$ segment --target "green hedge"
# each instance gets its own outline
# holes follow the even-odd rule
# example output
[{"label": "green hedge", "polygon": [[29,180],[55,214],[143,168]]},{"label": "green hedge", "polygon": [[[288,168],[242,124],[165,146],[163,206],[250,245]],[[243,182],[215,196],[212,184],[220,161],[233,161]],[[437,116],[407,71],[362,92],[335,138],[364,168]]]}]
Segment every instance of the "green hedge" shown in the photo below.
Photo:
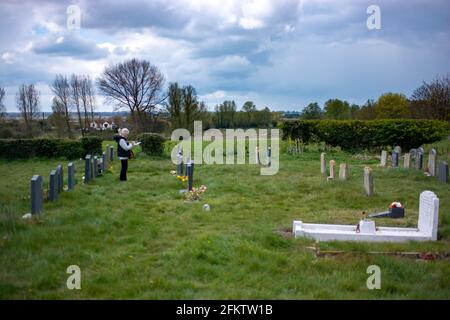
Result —
[{"label": "green hedge", "polygon": [[145,133],[141,135],[140,136],[138,140],[142,142],[141,147],[142,145],[142,151],[148,155],[157,156],[162,156],[164,151],[164,143],[166,140],[164,137],[158,134],[154,133]]},{"label": "green hedge", "polygon": [[90,137],[79,140],[49,139],[0,139],[0,157],[7,159],[23,159],[37,157],[55,158],[64,157],[70,160],[78,158],[82,158],[87,154],[101,154],[102,148],[102,141],[96,137]]},{"label": "green hedge", "polygon": [[405,149],[415,148],[423,144],[436,142],[445,137],[449,131],[449,125],[447,122],[432,120],[421,120],[404,119],[400,120],[380,120],[366,121],[350,120],[346,121],[332,120],[312,120],[286,121],[281,124],[282,134],[283,139],[289,138],[294,140],[298,140],[305,144],[316,142],[324,142],[328,145],[334,147],[338,146],[345,150],[351,150],[370,149],[398,145]]}]

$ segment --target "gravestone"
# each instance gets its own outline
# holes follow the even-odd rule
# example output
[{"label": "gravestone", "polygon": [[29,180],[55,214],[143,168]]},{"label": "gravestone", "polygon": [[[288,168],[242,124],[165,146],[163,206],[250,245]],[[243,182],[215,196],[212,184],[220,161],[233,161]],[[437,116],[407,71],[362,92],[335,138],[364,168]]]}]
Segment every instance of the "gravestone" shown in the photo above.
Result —
[{"label": "gravestone", "polygon": [[449,170],[448,163],[443,161],[442,160],[439,164],[439,175],[438,179],[440,182],[447,183],[449,182]]},{"label": "gravestone", "polygon": [[97,156],[94,156],[93,161],[93,174],[92,176],[94,180],[97,177],[98,173],[98,160]]},{"label": "gravestone", "polygon": [[61,193],[63,190],[64,183],[63,174],[63,169],[61,165],[58,165],[56,169],[56,170],[58,177],[58,193]]},{"label": "gravestone", "polygon": [[57,200],[58,196],[58,176],[56,170],[52,170],[50,174],[49,193],[49,200],[52,201],[53,201]]},{"label": "gravestone", "polygon": [[191,191],[192,191],[193,183],[192,166],[192,163],[189,161],[186,166],[186,171],[188,178],[188,190]]},{"label": "gravestone", "polygon": [[404,156],[404,168],[410,168],[411,166],[411,158],[410,153],[405,153]]},{"label": "gravestone", "polygon": [[31,214],[38,214],[42,213],[43,203],[43,196],[42,181],[42,177],[38,175],[34,175],[31,179]]},{"label": "gravestone", "polygon": [[420,149],[417,149],[415,160],[415,166],[416,170],[421,170],[423,167],[423,148],[418,148]]},{"label": "gravestone", "polygon": [[75,167],[73,163],[71,161],[68,165],[68,189],[69,191],[74,189],[75,183]]},{"label": "gravestone", "polygon": [[398,167],[399,159],[399,153],[398,153],[394,150],[392,153],[392,167]]},{"label": "gravestone", "polygon": [[256,164],[260,165],[261,163],[260,159],[259,148],[257,147],[255,147],[255,158]]},{"label": "gravestone", "polygon": [[374,189],[373,178],[372,169],[369,167],[365,167],[364,170],[364,188],[367,196],[371,197],[374,193]]},{"label": "gravestone", "polygon": [[433,148],[432,148],[429,153],[428,164],[428,172],[429,172],[431,176],[436,176],[436,169],[437,153],[435,149]]},{"label": "gravestone", "polygon": [[103,152],[102,155],[102,173],[105,173],[107,166],[107,161],[106,152]]},{"label": "gravestone", "polygon": [[183,174],[183,155],[181,149],[179,149],[178,152],[177,159],[177,163],[176,172],[177,176],[182,176]]},{"label": "gravestone", "polygon": [[330,160],[330,174],[327,178],[327,180],[331,180],[335,179],[335,162],[334,160]]},{"label": "gravestone", "polygon": [[387,161],[387,152],[386,150],[382,150],[381,155],[381,157],[380,166],[385,167],[386,167]]},{"label": "gravestone", "polygon": [[90,181],[91,175],[91,155],[86,155],[85,160],[85,183],[88,183]]},{"label": "gravestone", "polygon": [[266,153],[267,157],[268,161],[267,159],[268,163],[267,166],[270,167],[271,165],[271,147],[268,147]]},{"label": "gravestone", "polygon": [[397,146],[394,147],[394,151],[400,155],[402,151],[401,147],[397,145]]},{"label": "gravestone", "polygon": [[321,174],[325,176],[326,174],[326,161],[325,157],[326,153],[321,153],[321,159],[320,157],[321,165]]},{"label": "gravestone", "polygon": [[109,151],[109,160],[112,162],[114,158],[114,149],[111,145]]},{"label": "gravestone", "polygon": [[343,181],[349,180],[348,179],[348,165],[346,163],[342,163],[341,165],[340,163],[339,175],[339,179]]}]

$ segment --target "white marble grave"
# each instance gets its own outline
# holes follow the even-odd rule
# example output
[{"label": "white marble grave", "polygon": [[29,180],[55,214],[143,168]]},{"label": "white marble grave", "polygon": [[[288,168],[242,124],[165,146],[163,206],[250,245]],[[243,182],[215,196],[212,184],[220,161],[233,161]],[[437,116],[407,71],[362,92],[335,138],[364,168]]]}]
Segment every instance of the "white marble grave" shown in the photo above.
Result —
[{"label": "white marble grave", "polygon": [[439,207],[439,199],[432,191],[424,191],[420,194],[419,215],[418,224],[417,228],[381,227],[375,227],[375,222],[370,220],[361,220],[357,226],[353,225],[314,224],[303,223],[302,221],[293,221],[293,233],[295,237],[309,237],[319,241],[354,241],[377,242],[394,242],[417,241],[424,241],[437,240],[438,217]]}]

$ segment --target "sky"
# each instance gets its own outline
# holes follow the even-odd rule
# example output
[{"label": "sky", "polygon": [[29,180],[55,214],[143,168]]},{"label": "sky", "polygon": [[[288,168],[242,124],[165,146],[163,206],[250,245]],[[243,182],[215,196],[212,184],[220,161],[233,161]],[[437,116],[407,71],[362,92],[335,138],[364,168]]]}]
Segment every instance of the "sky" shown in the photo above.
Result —
[{"label": "sky", "polygon": [[[170,82],[195,86],[200,99],[206,102],[210,109],[225,100],[235,100],[239,110],[245,101],[253,101],[259,110],[267,106],[273,110],[302,110],[309,102],[317,102],[321,105],[330,98],[344,99],[352,103],[363,104],[369,99],[375,99],[385,92],[400,92],[409,97],[416,88],[440,74],[450,73],[450,0],[371,1],[359,0],[178,0],[168,1],[158,0],[96,1],[0,0],[0,85],[6,89],[6,107],[8,112],[17,112],[15,97],[19,85],[35,83],[41,95],[41,110],[50,112],[52,95],[49,86],[56,74],[85,74],[96,80],[105,67],[133,58],[146,59],[159,68],[165,76],[165,89]],[[369,5],[376,5],[380,10],[380,29],[368,28],[367,20],[372,23],[373,11],[368,11]],[[97,94],[97,111],[113,111],[114,106],[105,102],[102,96]],[[76,20],[78,8],[80,20]]]}]

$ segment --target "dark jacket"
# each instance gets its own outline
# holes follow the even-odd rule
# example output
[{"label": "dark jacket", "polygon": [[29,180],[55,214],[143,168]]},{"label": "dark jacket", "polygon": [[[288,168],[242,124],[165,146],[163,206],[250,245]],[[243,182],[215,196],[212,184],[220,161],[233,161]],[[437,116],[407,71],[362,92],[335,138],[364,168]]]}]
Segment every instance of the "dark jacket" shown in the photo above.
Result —
[{"label": "dark jacket", "polygon": [[128,143],[127,139],[120,135],[116,135],[115,134],[114,139],[117,143],[117,151],[118,157],[123,157],[130,158],[131,154],[131,150],[126,150],[121,147],[119,142],[120,142],[121,139],[123,139]]}]

